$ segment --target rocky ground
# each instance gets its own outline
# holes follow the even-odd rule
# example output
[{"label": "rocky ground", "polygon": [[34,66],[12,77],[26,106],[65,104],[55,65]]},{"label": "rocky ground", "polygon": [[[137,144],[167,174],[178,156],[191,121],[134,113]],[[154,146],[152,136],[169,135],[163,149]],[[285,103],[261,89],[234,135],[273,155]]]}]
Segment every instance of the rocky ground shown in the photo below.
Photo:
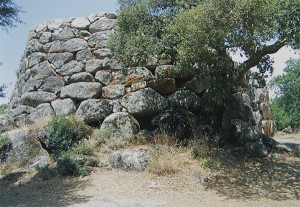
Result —
[{"label": "rocky ground", "polygon": [[[216,170],[203,167],[199,165],[198,160],[187,161],[182,159],[185,167],[170,175],[160,176],[149,172],[135,173],[111,170],[104,164],[94,170],[92,174],[83,178],[66,177],[47,175],[42,175],[36,172],[20,171],[10,174],[0,179],[0,206],[72,206],[77,207],[86,206],[117,207],[157,207],[209,206],[242,206],[246,207],[255,206],[273,207],[300,206],[300,158],[286,154],[273,158],[232,163],[231,160],[225,160],[220,168]],[[276,137],[277,141],[293,141],[298,142],[300,138],[299,135],[287,135]]]}]

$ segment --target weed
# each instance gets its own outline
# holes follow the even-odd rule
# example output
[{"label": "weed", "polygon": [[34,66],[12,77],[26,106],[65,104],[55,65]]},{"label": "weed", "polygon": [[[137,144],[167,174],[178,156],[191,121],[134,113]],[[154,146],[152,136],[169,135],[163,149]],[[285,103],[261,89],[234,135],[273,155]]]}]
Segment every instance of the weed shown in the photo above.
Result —
[{"label": "weed", "polygon": [[86,166],[82,166],[73,158],[69,155],[65,154],[67,155],[64,155],[57,160],[57,170],[59,174],[69,176],[83,176],[83,177],[88,175],[88,171]]},{"label": "weed", "polygon": [[163,154],[158,154],[154,155],[152,159],[150,161],[149,166],[148,168],[149,172],[159,175],[163,175],[174,174],[178,171],[178,167],[176,161],[174,157],[174,154],[169,153],[165,153]]},{"label": "weed", "polygon": [[202,158],[201,161],[203,167],[216,170],[220,169],[220,162],[216,161],[211,158]]},{"label": "weed", "polygon": [[74,147],[75,143],[87,136],[91,133],[91,128],[84,124],[84,123],[77,120],[73,117],[55,117],[49,124],[49,133],[48,146],[50,155],[56,160],[62,153],[68,151],[73,147]]},{"label": "weed", "polygon": [[5,148],[9,145],[10,141],[9,136],[7,133],[4,133],[0,135],[0,151],[4,150],[4,148]]},{"label": "weed", "polygon": [[72,151],[74,154],[83,155],[87,155],[91,156],[94,155],[95,148],[91,146],[90,146],[87,144],[82,144],[75,146],[72,150]]}]

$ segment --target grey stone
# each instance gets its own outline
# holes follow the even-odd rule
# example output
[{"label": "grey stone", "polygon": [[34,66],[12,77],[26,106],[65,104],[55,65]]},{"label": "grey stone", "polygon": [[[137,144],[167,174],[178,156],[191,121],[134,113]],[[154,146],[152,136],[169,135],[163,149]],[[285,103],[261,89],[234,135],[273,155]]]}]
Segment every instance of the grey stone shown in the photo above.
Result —
[{"label": "grey stone", "polygon": [[71,27],[77,28],[80,29],[86,29],[90,24],[90,22],[88,18],[86,17],[80,17],[82,18],[77,18],[72,21],[71,23]]},{"label": "grey stone", "polygon": [[116,25],[117,24],[117,20],[113,19],[101,18],[100,19],[96,21],[90,25],[89,30],[92,33],[99,32],[113,29]]},{"label": "grey stone", "polygon": [[39,52],[34,52],[36,53],[32,53],[28,58],[28,66],[29,68],[45,60],[46,58],[46,54]]},{"label": "grey stone", "polygon": [[60,53],[52,54],[48,55],[48,59],[56,68],[60,68],[65,64],[69,62],[74,59],[74,55],[71,53],[66,52],[64,53]]},{"label": "grey stone", "polygon": [[164,53],[161,55],[161,56],[159,61],[160,65],[167,65],[171,64],[171,56]]},{"label": "grey stone", "polygon": [[62,77],[54,76],[50,76],[44,80],[44,83],[41,88],[43,91],[57,93],[55,92],[60,92],[62,87],[64,87],[65,83],[64,79]]},{"label": "grey stone", "polygon": [[28,92],[24,94],[21,96],[21,100],[23,105],[27,105],[30,106],[35,107],[42,103],[49,103],[54,100],[56,99],[56,95],[52,93],[46,92],[39,91],[35,92]]},{"label": "grey stone", "polygon": [[260,108],[261,113],[262,111],[262,116],[264,120],[272,120],[272,113],[271,108],[270,108],[268,103],[261,103],[259,108]]},{"label": "grey stone", "polygon": [[100,96],[102,87],[103,86],[99,83],[92,83],[81,82],[77,83],[74,83],[66,86],[62,88],[61,93],[61,98],[71,98],[77,100],[83,100],[92,98],[96,98]]},{"label": "grey stone", "polygon": [[36,123],[42,120],[49,120],[55,116],[55,113],[50,104],[51,103],[45,103],[38,105],[30,114],[28,117],[31,122]]},{"label": "grey stone", "polygon": [[107,116],[111,113],[112,109],[111,105],[110,105],[108,100],[92,99],[88,99],[90,100],[82,101],[80,105],[76,112],[75,117],[79,120],[83,121],[88,124],[90,123],[99,122],[101,123]]},{"label": "grey stone", "polygon": [[73,29],[69,28],[71,27],[66,27],[61,31],[60,32],[58,31],[53,33],[53,40],[69,40],[75,37],[75,35]]},{"label": "grey stone", "polygon": [[94,80],[93,76],[90,73],[86,72],[82,72],[80,73],[74,74],[71,76],[69,81],[71,82],[69,83],[82,82],[93,82]]},{"label": "grey stone", "polygon": [[67,41],[62,45],[63,49],[64,49],[68,52],[76,52],[84,49],[87,48],[87,42],[85,40],[78,38],[73,38],[75,39],[71,39]]},{"label": "grey stone", "polygon": [[109,85],[102,88],[102,96],[103,98],[112,99],[116,99],[121,97],[125,95],[125,89],[124,85]]},{"label": "grey stone", "polygon": [[177,89],[175,79],[171,78],[166,78],[162,79],[155,79],[147,82],[147,86],[153,89],[159,93],[162,94],[169,94],[175,92]]},{"label": "grey stone", "polygon": [[175,77],[174,72],[175,66],[173,65],[160,65],[162,66],[158,66],[155,70],[155,75],[157,79],[169,78],[173,78]]},{"label": "grey stone", "polygon": [[72,99],[67,98],[69,99],[58,99],[54,101],[51,102],[51,106],[52,106],[55,112],[56,116],[64,116],[72,114],[76,112],[76,107]]},{"label": "grey stone", "polygon": [[106,70],[100,70],[102,71],[98,71],[95,76],[95,79],[100,81],[101,83],[105,85],[109,85],[112,79],[112,76],[110,71]]},{"label": "grey stone", "polygon": [[128,78],[127,83],[126,81],[125,86],[129,86],[135,83],[143,81],[148,81],[154,79],[154,77],[151,72],[147,68],[143,67],[136,67],[132,68],[128,68],[127,76]]},{"label": "grey stone", "polygon": [[115,100],[117,99],[113,100],[110,100],[110,105],[111,105],[113,109],[112,112],[114,113],[118,112],[122,112],[123,106],[122,108],[121,101],[120,99]]},{"label": "grey stone", "polygon": [[247,143],[246,146],[247,151],[251,156],[256,157],[260,157],[258,158],[265,157],[269,154],[268,153],[266,147],[264,145],[261,140],[257,140],[259,141]]},{"label": "grey stone", "polygon": [[91,34],[88,41],[88,45],[91,47],[100,48],[106,47],[107,45],[108,40],[110,36],[113,33],[110,31],[106,31],[102,32],[97,32],[93,34]]},{"label": "grey stone", "polygon": [[27,93],[25,92],[37,91],[41,86],[44,82],[43,80],[39,80],[31,79],[32,80],[28,80],[23,86],[22,90],[22,94]]},{"label": "grey stone", "polygon": [[140,131],[140,127],[138,121],[132,116],[126,112],[118,112],[110,115],[104,120],[100,128],[102,130],[107,130],[110,132],[109,135],[109,139],[112,139],[121,143],[125,141],[132,140],[134,139],[136,134]]},{"label": "grey stone", "polygon": [[[118,61],[114,58],[113,58],[109,59],[109,60],[106,65],[106,68],[114,70],[120,70],[124,69],[124,66],[122,62]],[[106,59],[108,60],[106,57],[104,60]]]},{"label": "grey stone", "polygon": [[36,65],[32,68],[31,68],[29,76],[30,76],[30,79],[34,79],[39,80],[44,79],[52,75],[54,75],[54,71],[52,67],[51,66],[48,61],[43,61],[43,62],[37,65]]},{"label": "grey stone", "polygon": [[75,61],[77,60],[73,60],[68,63],[64,65],[59,69],[56,71],[60,74],[64,76],[70,76],[76,73],[83,72],[84,70],[84,65],[82,63]]},{"label": "grey stone", "polygon": [[29,130],[25,128],[22,129],[18,129],[10,131],[6,133],[8,136],[10,140],[11,149],[9,151],[7,155],[6,161],[10,163],[16,162],[29,156],[29,149],[30,147],[28,143],[26,143],[26,140],[28,136],[29,132]]},{"label": "grey stone", "polygon": [[45,166],[50,164],[50,158],[47,152],[43,149],[42,148],[39,142],[30,136],[30,133],[28,129],[24,128],[20,129],[19,129],[8,132],[7,133],[10,140],[10,146],[7,152],[6,159],[7,162],[12,164],[14,163],[16,164],[21,162],[26,166],[30,167],[38,166],[40,167]]},{"label": "grey stone", "polygon": [[123,151],[118,151],[114,152],[109,156],[108,161],[112,168],[115,169],[121,169],[127,171],[134,171],[141,172],[145,170],[147,168],[149,159],[149,153],[145,150],[121,150]]},{"label": "grey stone", "polygon": [[145,65],[148,69],[153,70],[155,70],[158,64],[158,59],[155,57],[150,57],[146,59],[146,65]]},{"label": "grey stone", "polygon": [[12,128],[14,127],[14,121],[13,117],[12,117],[7,114],[5,115],[0,115],[0,133],[8,131]]},{"label": "grey stone", "polygon": [[131,91],[133,92],[138,90],[143,89],[147,87],[147,82],[145,81],[140,81],[142,82],[133,83],[131,86]]},{"label": "grey stone", "polygon": [[9,110],[9,112],[8,112],[10,116],[14,117],[18,116],[22,114],[28,115],[29,114],[33,111],[34,108],[29,106],[24,105],[20,105],[14,109]]},{"label": "grey stone", "polygon": [[179,90],[181,91],[177,91],[168,97],[168,99],[171,105],[177,107],[185,108],[192,111],[198,110],[201,106],[201,100],[199,96],[198,96],[194,93],[188,90]]},{"label": "grey stone", "polygon": [[199,76],[198,76],[191,78],[193,79],[185,84],[185,89],[189,90],[197,94],[199,94],[203,92],[208,89],[209,83],[209,78],[203,75]]},{"label": "grey stone", "polygon": [[49,43],[51,41],[52,33],[50,32],[43,32],[40,38],[39,37],[39,42],[43,44]]},{"label": "grey stone", "polygon": [[141,117],[152,115],[159,112],[163,111],[168,105],[168,101],[163,97],[152,89],[150,88],[145,88],[147,89],[143,89],[136,92],[130,93],[126,95],[122,98],[122,106],[124,106],[128,111],[132,115]]},{"label": "grey stone", "polygon": [[47,29],[47,23],[45,22],[41,22],[43,23],[40,23],[36,25],[32,28],[32,31],[38,32],[36,33],[42,32]]},{"label": "grey stone", "polygon": [[40,42],[36,39],[34,39],[30,40],[27,44],[26,50],[27,50],[29,54],[28,55],[31,53],[36,52],[43,52],[43,46],[44,48],[43,44],[39,43]]},{"label": "grey stone", "polygon": [[95,57],[98,59],[104,59],[106,57],[111,57],[112,53],[111,53],[110,49],[106,48],[102,48],[102,49],[95,50],[94,53]]},{"label": "grey stone", "polygon": [[59,28],[63,25],[64,21],[64,19],[56,19],[54,20],[53,20],[47,24],[49,30],[53,30],[52,31],[57,29]]},{"label": "grey stone", "polygon": [[91,59],[93,60],[89,60],[86,62],[86,66],[85,70],[90,73],[94,74],[102,68],[103,68],[103,60],[95,59]]},{"label": "grey stone", "polygon": [[61,41],[57,41],[59,40],[55,41],[54,41],[50,43],[47,43],[44,48],[45,48],[45,51],[51,53],[59,53],[63,52],[62,44]]},{"label": "grey stone", "polygon": [[83,49],[85,50],[78,51],[76,54],[76,60],[80,61],[84,61],[89,60],[93,58],[93,55],[91,51],[89,50],[91,49]]}]

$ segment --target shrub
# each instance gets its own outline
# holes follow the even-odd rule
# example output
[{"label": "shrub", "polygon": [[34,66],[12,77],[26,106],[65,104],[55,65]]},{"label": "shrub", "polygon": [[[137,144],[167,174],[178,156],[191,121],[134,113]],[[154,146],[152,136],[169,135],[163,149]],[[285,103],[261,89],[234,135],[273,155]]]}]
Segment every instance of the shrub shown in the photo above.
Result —
[{"label": "shrub", "polygon": [[6,147],[9,145],[10,141],[8,134],[4,133],[5,134],[1,134],[0,137],[0,151],[1,151]]},{"label": "shrub", "polygon": [[59,174],[69,176],[86,176],[88,175],[88,171],[86,167],[85,166],[81,166],[78,162],[69,155],[64,155],[58,159],[57,162],[57,170]]},{"label": "shrub", "polygon": [[6,109],[8,108],[8,105],[7,104],[4,104],[0,105],[0,114],[4,114]]},{"label": "shrub", "polygon": [[178,163],[177,163],[175,158],[173,157],[176,155],[166,152],[168,153],[158,154],[154,155],[152,159],[150,160],[148,169],[149,171],[150,172],[158,175],[162,175],[175,174],[178,170]]},{"label": "shrub", "polygon": [[82,122],[78,121],[73,117],[55,117],[49,124],[49,136],[47,145],[48,145],[50,155],[56,160],[62,153],[70,150],[74,146],[76,142],[91,134],[91,128],[86,125]]}]

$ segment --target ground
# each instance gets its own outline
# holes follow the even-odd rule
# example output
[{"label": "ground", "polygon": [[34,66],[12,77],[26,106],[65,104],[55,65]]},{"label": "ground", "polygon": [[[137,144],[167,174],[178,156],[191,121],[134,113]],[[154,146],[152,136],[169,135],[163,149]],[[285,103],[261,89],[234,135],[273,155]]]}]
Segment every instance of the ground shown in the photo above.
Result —
[{"label": "ground", "polygon": [[[110,170],[107,165],[103,164],[96,168],[91,175],[81,178],[55,176],[45,177],[36,172],[22,171],[18,171],[0,179],[0,207],[13,206],[13,207],[30,206],[63,206],[84,207],[88,206],[95,207],[178,207],[190,206],[193,207],[203,206],[210,207],[214,206],[247,207],[253,206],[270,207],[295,207],[300,206],[300,157],[285,155],[280,155],[275,159],[251,160],[247,162],[239,162],[239,167],[232,167],[233,163],[228,160],[224,163],[220,169],[216,170],[196,166],[197,160],[190,161],[187,167],[183,168],[174,174],[161,176],[149,172],[137,173]],[[300,139],[299,135],[293,136],[296,142]],[[207,178],[209,182],[203,182],[203,178]],[[282,139],[289,139],[285,134]],[[277,140],[281,140],[280,136]]]}]

